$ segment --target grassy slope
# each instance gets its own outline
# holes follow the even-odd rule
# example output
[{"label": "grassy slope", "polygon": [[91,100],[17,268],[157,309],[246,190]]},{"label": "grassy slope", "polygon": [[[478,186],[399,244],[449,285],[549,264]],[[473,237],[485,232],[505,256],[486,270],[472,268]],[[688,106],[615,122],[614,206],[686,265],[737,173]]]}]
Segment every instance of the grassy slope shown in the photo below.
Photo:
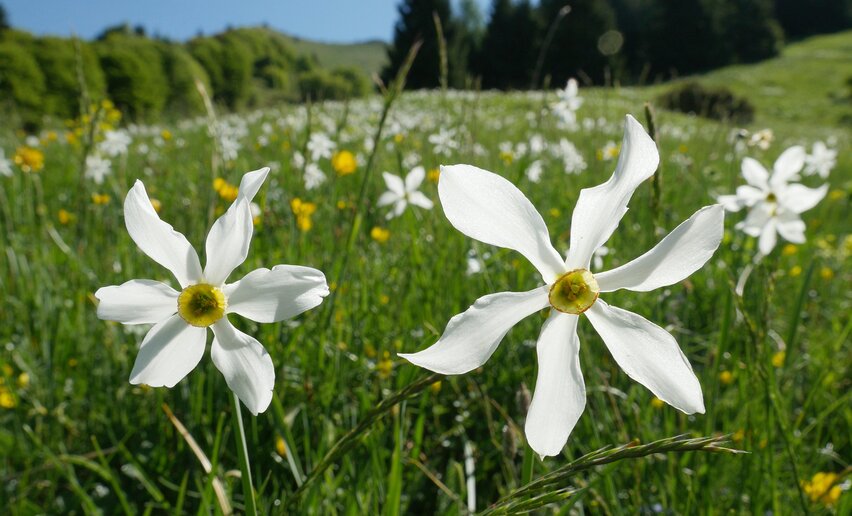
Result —
[{"label": "grassy slope", "polygon": [[[149,277],[171,281],[170,274],[139,252],[125,231],[120,201],[135,178],[142,177],[151,195],[162,201],[162,216],[201,248],[214,210],[227,207],[210,188],[211,144],[205,127],[181,128],[175,123],[170,143],[139,135],[152,152],[131,151],[102,186],[79,180],[77,151],[59,141],[45,146],[46,168],[40,175],[19,173],[0,182],[0,223],[0,338],[4,385],[14,391],[16,407],[0,410],[0,477],[9,488],[0,491],[0,503],[13,514],[66,513],[88,504],[110,514],[121,512],[119,495],[126,497],[132,513],[145,510],[214,512],[209,478],[159,408],[166,402],[214,462],[232,500],[240,502],[239,481],[224,472],[236,468],[227,387],[208,356],[174,389],[142,389],[127,382],[142,334],[96,318],[91,294],[100,286]],[[768,369],[779,343],[769,337],[752,343],[730,300],[730,282],[751,258],[753,242],[732,228],[743,214],[728,216],[729,238],[711,262],[683,283],[648,293],[607,293],[608,303],[635,311],[672,330],[700,377],[708,413],[690,418],[668,407],[654,407],[651,393],[622,374],[587,321],[580,323],[581,357],[588,390],[587,408],[564,451],[568,457],[638,438],[646,443],[666,435],[732,433],[733,445],[751,452],[743,456],[712,455],[658,456],[584,473],[572,485],[589,488],[574,508],[593,514],[650,513],[658,502],[667,513],[800,513],[797,483],[819,471],[841,471],[850,456],[848,255],[838,251],[847,229],[848,199],[828,199],[806,214],[809,240],[792,254],[775,253],[750,279],[744,306],[764,330],[787,341],[794,325],[801,326],[783,367]],[[346,278],[329,301],[289,323],[256,325],[236,316],[233,321],[268,347],[277,369],[276,392],[283,408],[246,419],[261,511],[275,515],[297,486],[288,463],[275,454],[276,436],[285,433],[294,463],[305,470],[316,464],[336,440],[391,391],[407,386],[421,371],[396,358],[396,352],[417,350],[436,340],[450,318],[482,295],[503,290],[526,291],[538,283],[537,273],[516,253],[478,245],[451,227],[438,206],[388,221],[383,209],[366,209]],[[521,383],[533,388],[536,364],[533,346],[543,319],[535,314],[517,325],[482,370],[444,380],[441,387],[401,405],[320,480],[299,507],[302,513],[463,512],[410,460],[417,459],[462,501],[467,495],[462,462],[465,440],[475,444],[478,510],[520,484],[523,457]],[[570,213],[580,188],[601,182],[612,172],[613,163],[594,160],[595,150],[620,137],[623,113],[641,115],[642,103],[657,93],[653,88],[585,89],[580,116],[607,119],[605,128],[566,133],[541,113],[554,94],[404,95],[394,107],[394,119],[418,118],[400,142],[388,132],[367,187],[371,207],[385,187],[379,171],[399,172],[399,155],[417,151],[427,169],[441,163],[472,163],[513,178],[542,213],[558,250],[568,247]],[[288,150],[304,147],[304,107],[285,106],[249,123],[250,136],[236,160],[224,164],[219,173],[233,183],[260,163],[281,163],[257,198],[265,211],[247,259],[231,280],[257,267],[290,262],[318,267],[332,280],[342,255],[363,168],[351,176],[335,177],[326,158],[319,161],[330,181],[306,192]],[[739,161],[725,141],[730,127],[673,113],[660,113],[664,222],[667,230],[739,183]],[[779,141],[767,152],[747,151],[768,165],[790,140],[808,144],[824,135],[829,102],[813,93],[824,86],[803,80],[817,106],[798,112],[787,106],[808,95],[790,85],[790,95],[761,98],[759,122],[775,129]],[[505,164],[496,151],[502,141],[525,142],[534,131],[552,143],[569,137],[590,164],[580,176],[565,175],[560,161],[546,157],[542,184],[523,180],[524,159]],[[635,195],[629,212],[608,245],[607,266],[615,266],[647,250],[655,242],[647,183]],[[360,149],[376,123],[372,105],[356,102],[349,106],[348,127],[335,137],[343,148]],[[729,72],[732,86],[748,94],[740,80],[766,85],[772,76],[806,77],[803,71],[769,63],[709,73],[702,81]],[[441,127],[470,134],[450,156],[435,155],[427,138]],[[318,203],[312,231],[300,234],[289,209],[292,197]],[[840,134],[840,161],[829,180],[834,191],[850,178],[848,135]],[[315,127],[332,127],[344,117],[342,104],[314,105]],[[267,146],[255,145],[263,121],[275,124],[290,114],[294,121]],[[465,256],[471,246],[493,253],[482,274],[467,276]],[[829,60],[798,61],[824,82],[836,67]],[[533,462],[536,477],[565,464],[563,457]],[[390,229],[390,241],[380,245],[368,237],[373,225]],[[771,413],[769,399],[776,389],[785,430]],[[78,219],[66,226],[56,221],[59,208],[71,210]],[[110,193],[112,202],[98,207],[89,201],[92,192]],[[438,204],[436,184],[427,181],[421,190]],[[850,513],[850,494],[846,493],[836,512]],[[840,45],[831,36],[800,44]],[[481,156],[471,152],[474,141],[487,151]],[[811,263],[816,264],[807,288],[804,280]],[[7,154],[20,142],[3,140]],[[27,371],[27,386],[12,376]],[[800,51],[794,44],[779,61]],[[394,366],[381,375],[383,359]],[[806,290],[801,311],[794,305]],[[389,494],[401,490],[401,504]],[[785,438],[797,460],[790,461]]]},{"label": "grassy slope", "polygon": [[[846,84],[852,77],[852,30],[830,35],[818,36],[788,45],[778,57],[755,64],[728,66],[687,80],[695,80],[708,85],[729,87],[736,93],[747,97],[757,108],[756,124],[771,125],[778,123],[802,123],[815,126],[838,125],[845,116],[847,123],[852,115],[852,103],[850,99],[850,86]],[[667,90],[669,85],[651,87],[654,92]]]},{"label": "grassy slope", "polygon": [[341,66],[354,66],[362,70],[369,76],[380,71],[386,62],[386,48],[385,43],[378,41],[371,41],[349,44],[339,44],[325,43],[303,39],[291,36],[287,36],[297,53],[315,56],[323,68],[333,68]]}]

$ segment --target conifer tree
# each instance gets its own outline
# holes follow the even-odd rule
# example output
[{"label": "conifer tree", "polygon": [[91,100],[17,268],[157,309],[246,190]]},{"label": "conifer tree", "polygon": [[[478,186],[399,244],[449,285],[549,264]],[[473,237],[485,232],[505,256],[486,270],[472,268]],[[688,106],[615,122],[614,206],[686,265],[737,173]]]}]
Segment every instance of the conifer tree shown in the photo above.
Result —
[{"label": "conifer tree", "polygon": [[[413,44],[422,39],[422,45],[407,77],[406,87],[415,89],[439,87],[440,81],[440,52],[433,14],[437,14],[441,21],[445,40],[450,43],[455,38],[455,27],[451,20],[450,0],[403,0],[398,7],[399,17],[395,27],[393,44],[388,48],[388,64],[382,72],[382,80],[388,84],[396,75]],[[450,63],[452,69],[458,63]]]},{"label": "conifer tree", "polygon": [[540,27],[533,8],[528,0],[523,0],[514,4],[511,0],[493,0],[490,16],[482,46],[476,60],[475,72],[481,76],[483,87],[503,89],[525,88],[529,85],[537,57]]},{"label": "conifer tree", "polygon": [[615,14],[608,0],[541,0],[539,10],[542,22],[546,28],[557,18],[559,12],[566,4],[570,4],[571,11],[557,26],[550,49],[546,49],[543,74],[551,76],[551,84],[562,85],[570,78],[586,76],[596,83],[602,83],[605,76],[605,70],[612,67],[614,62],[609,56],[605,56],[597,50],[600,37],[609,30],[615,28]]}]

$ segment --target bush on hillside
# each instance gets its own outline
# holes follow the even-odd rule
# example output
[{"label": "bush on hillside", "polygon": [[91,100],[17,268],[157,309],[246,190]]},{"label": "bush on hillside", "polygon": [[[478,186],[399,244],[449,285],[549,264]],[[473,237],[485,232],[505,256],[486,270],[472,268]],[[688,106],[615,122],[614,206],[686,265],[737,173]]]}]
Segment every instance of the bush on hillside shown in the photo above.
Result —
[{"label": "bush on hillside", "polygon": [[17,112],[26,126],[35,126],[40,118],[40,107],[45,91],[45,80],[36,60],[26,47],[10,42],[0,43],[0,97],[4,101],[12,104],[11,108]]},{"label": "bush on hillside", "polygon": [[753,105],[746,99],[735,95],[726,88],[707,88],[695,82],[689,82],[678,86],[658,97],[657,102],[660,106],[666,109],[688,113],[717,120],[729,120],[739,123],[748,123],[753,120],[755,110]]},{"label": "bush on hillside", "polygon": [[169,97],[170,85],[163,64],[163,57],[155,41],[134,36],[118,36],[110,37],[96,45],[102,68],[106,77],[108,94],[118,108],[133,119],[150,119],[157,116],[164,108]]},{"label": "bush on hillside", "polygon": [[90,44],[79,40],[47,37],[34,39],[31,51],[38,63],[45,80],[45,92],[43,98],[43,113],[64,118],[74,118],[79,115],[82,91],[80,77],[83,77],[89,99],[93,101],[103,98],[105,93],[105,79],[96,54]]},{"label": "bush on hillside", "polygon": [[349,86],[349,97],[362,97],[370,93],[372,89],[370,81],[363,72],[356,68],[352,67],[340,67],[332,70],[332,75],[340,78],[347,82]]},{"label": "bush on hillside", "polygon": [[190,114],[203,113],[205,109],[202,97],[198,91],[195,83],[196,79],[203,84],[209,94],[212,91],[210,81],[205,70],[184,47],[171,44],[164,43],[159,46],[163,59],[163,65],[169,84],[169,92],[166,106],[170,112],[175,112],[183,114]]},{"label": "bush on hillside", "polygon": [[344,77],[334,75],[324,70],[311,70],[303,73],[299,75],[298,82],[301,101],[318,101],[344,99],[349,97],[351,93],[351,87]]}]

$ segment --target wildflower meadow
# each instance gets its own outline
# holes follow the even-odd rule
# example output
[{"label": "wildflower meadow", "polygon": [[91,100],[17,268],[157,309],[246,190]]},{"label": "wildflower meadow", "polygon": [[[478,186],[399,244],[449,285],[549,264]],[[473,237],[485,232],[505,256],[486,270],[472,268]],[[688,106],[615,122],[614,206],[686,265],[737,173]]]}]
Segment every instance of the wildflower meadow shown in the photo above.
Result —
[{"label": "wildflower meadow", "polygon": [[[0,126],[0,366],[0,504],[5,514],[758,514],[852,513],[850,265],[852,261],[850,119],[825,114],[848,108],[849,100],[814,94],[820,80],[843,83],[852,33],[845,32],[790,45],[774,60],[725,68],[700,78],[708,84],[730,83],[759,97],[754,121],[714,120],[664,109],[656,99],[669,85],[594,87],[577,80],[528,91],[404,89],[408,68],[418,58],[415,44],[396,76],[365,98],[276,104],[262,109],[224,110],[201,81],[193,84],[204,114],[137,122],[108,99],[82,99],[80,115],[28,132]],[[810,73],[795,72],[802,55],[819,56],[809,62]]]}]

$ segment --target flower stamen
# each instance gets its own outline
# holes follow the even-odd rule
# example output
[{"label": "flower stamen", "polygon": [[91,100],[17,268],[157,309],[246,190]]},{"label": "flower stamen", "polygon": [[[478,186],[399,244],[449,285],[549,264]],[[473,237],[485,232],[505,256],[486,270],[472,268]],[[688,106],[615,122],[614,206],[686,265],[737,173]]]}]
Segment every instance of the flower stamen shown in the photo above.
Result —
[{"label": "flower stamen", "polygon": [[592,273],[585,269],[577,269],[566,273],[554,282],[549,293],[549,302],[557,311],[577,315],[581,314],[590,308],[598,298],[600,291],[599,287]]},{"label": "flower stamen", "polygon": [[225,312],[226,304],[225,296],[220,289],[206,283],[201,283],[185,287],[178,298],[178,313],[188,324],[198,327],[208,327],[223,317]]}]

